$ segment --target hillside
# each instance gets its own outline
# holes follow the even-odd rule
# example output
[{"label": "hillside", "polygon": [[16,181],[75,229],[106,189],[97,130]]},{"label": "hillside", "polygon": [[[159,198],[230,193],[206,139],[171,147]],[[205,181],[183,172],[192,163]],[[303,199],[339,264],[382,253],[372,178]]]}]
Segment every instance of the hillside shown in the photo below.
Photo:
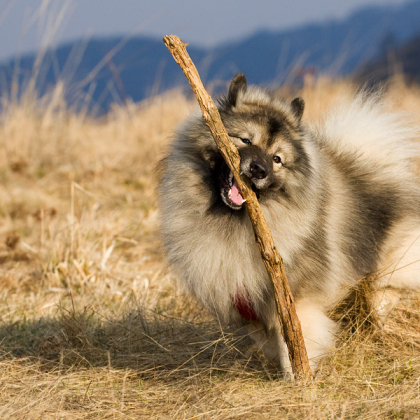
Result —
[{"label": "hillside", "polygon": [[[205,82],[217,92],[238,71],[244,72],[251,83],[262,84],[299,83],[303,72],[307,70],[334,75],[347,75],[382,52],[386,40],[392,38],[395,44],[399,45],[415,35],[420,27],[420,0],[415,0],[399,6],[381,6],[365,8],[341,21],[331,21],[320,24],[311,24],[285,31],[261,31],[245,39],[210,49],[194,47],[193,40],[188,40],[191,44],[189,51]],[[0,66],[0,77],[3,97],[9,95],[14,80],[23,92],[27,83],[34,83],[37,92],[44,93],[59,81],[63,81],[66,88],[65,98],[68,103],[79,108],[84,107],[99,114],[109,110],[111,103],[135,102],[178,86],[185,86],[184,77],[166,50],[161,40],[139,37],[129,39],[120,38],[79,40],[38,55],[27,55],[17,60],[13,58]]]}]

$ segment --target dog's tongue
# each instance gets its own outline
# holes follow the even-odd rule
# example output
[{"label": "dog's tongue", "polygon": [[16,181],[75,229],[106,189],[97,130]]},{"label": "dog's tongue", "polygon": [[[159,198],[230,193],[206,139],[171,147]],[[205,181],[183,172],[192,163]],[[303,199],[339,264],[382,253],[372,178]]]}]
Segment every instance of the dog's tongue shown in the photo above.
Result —
[{"label": "dog's tongue", "polygon": [[230,194],[230,200],[234,203],[238,205],[243,205],[241,204],[245,201],[240,193],[237,185],[236,182],[234,182],[231,189]]}]

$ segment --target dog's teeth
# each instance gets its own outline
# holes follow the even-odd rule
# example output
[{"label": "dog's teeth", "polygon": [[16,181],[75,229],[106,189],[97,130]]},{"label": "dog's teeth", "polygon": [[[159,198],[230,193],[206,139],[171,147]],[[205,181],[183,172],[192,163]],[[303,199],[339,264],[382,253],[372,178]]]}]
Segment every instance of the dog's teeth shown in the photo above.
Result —
[{"label": "dog's teeth", "polygon": [[234,184],[233,183],[233,174],[231,171],[228,178],[230,185]]}]

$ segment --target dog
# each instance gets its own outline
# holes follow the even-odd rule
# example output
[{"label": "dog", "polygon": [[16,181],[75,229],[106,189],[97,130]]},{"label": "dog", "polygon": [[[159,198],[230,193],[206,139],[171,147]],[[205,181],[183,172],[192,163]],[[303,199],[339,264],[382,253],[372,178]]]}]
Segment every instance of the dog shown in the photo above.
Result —
[{"label": "dog", "polygon": [[[249,86],[243,73],[232,78],[227,95],[219,99],[218,109],[229,136],[239,150],[242,175],[249,178],[283,260],[300,321],[311,367],[315,369],[320,358],[334,348],[340,325],[328,317],[328,312],[365,276],[375,272],[373,306],[383,322],[405,291],[420,287],[420,188],[415,166],[420,153],[417,128],[407,122],[404,116],[388,111],[380,95],[363,92],[337,101],[321,123],[313,124],[302,121],[305,105],[301,97],[289,102],[273,96],[259,87]],[[259,252],[241,194],[201,115],[195,112],[179,127],[170,146],[159,185],[162,236],[168,261],[175,269],[182,285],[223,322],[236,322],[245,325],[259,348],[285,373],[291,371],[287,349],[281,333],[271,283]]]}]

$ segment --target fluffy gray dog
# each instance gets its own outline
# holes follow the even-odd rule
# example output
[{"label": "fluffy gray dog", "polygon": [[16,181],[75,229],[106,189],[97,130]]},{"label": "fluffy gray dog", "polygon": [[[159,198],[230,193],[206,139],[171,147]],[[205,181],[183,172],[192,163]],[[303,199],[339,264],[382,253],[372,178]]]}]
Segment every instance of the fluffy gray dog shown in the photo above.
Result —
[{"label": "fluffy gray dog", "polygon": [[[219,101],[219,111],[230,137],[239,149],[242,173],[250,179],[284,263],[296,304],[312,368],[316,365],[317,359],[333,347],[339,326],[326,315],[362,276],[376,272],[374,303],[378,315],[384,319],[406,289],[420,286],[420,195],[419,180],[415,172],[415,161],[419,156],[418,131],[406,122],[403,116],[388,112],[379,98],[362,94],[338,101],[319,127],[301,122],[305,102],[299,98],[287,103],[254,86],[248,87],[245,75],[239,74],[232,80],[228,94]],[[287,350],[280,331],[270,280],[261,258],[241,195],[200,114],[195,113],[178,129],[166,159],[160,185],[162,236],[169,261],[178,273],[181,283],[207,308],[224,321],[237,321],[246,324],[252,337],[267,357],[279,364],[282,370],[290,371]]]}]

